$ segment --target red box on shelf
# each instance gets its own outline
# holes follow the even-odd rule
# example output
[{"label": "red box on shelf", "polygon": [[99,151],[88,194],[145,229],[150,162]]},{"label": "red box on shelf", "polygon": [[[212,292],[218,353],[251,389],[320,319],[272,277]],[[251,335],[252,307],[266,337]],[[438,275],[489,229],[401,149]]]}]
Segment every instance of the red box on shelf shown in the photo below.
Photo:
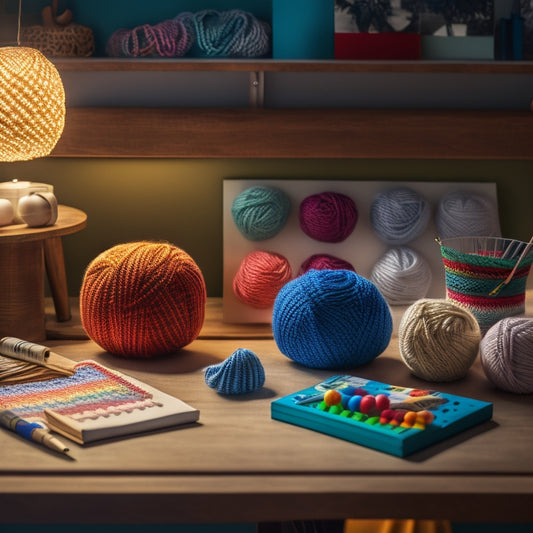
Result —
[{"label": "red box on shelf", "polygon": [[387,32],[378,33],[361,32],[359,33],[335,33],[335,50],[334,55],[335,59],[368,60],[416,60],[421,58],[421,36],[417,33]]}]

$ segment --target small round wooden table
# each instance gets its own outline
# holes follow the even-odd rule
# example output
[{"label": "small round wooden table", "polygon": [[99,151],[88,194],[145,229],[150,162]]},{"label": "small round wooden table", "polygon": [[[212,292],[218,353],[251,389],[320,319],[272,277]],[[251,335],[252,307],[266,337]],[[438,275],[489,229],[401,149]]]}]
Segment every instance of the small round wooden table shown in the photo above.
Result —
[{"label": "small round wooden table", "polygon": [[78,232],[86,227],[87,217],[83,211],[70,207],[59,205],[58,210],[58,220],[53,226],[30,228],[25,224],[20,224],[0,227],[0,337],[11,336],[32,341],[46,340],[44,299],[44,277],[46,273],[58,321],[68,321],[71,317],[62,241],[60,237]]}]

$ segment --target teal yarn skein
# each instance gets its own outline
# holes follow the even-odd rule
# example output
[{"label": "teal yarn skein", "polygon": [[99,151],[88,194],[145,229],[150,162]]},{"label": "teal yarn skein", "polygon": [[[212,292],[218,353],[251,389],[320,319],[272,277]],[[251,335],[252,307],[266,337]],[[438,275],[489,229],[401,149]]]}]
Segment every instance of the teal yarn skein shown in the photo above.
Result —
[{"label": "teal yarn skein", "polygon": [[234,223],[244,237],[252,241],[262,241],[276,236],[284,227],[290,214],[291,204],[290,200],[286,193],[275,187],[255,186],[247,189],[236,196],[232,204],[231,212]]},{"label": "teal yarn skein", "polygon": [[287,283],[279,292],[274,303],[272,319],[272,326],[274,339],[280,351],[291,360],[309,368],[334,369],[358,367],[371,361],[380,355],[387,347],[391,338],[393,327],[392,316],[387,303],[374,284],[351,270],[311,270],[303,275]]},{"label": "teal yarn skein", "polygon": [[271,30],[270,25],[263,21],[258,20],[254,15],[244,10],[236,9],[221,12],[211,9],[195,12],[193,19],[196,35],[197,44],[202,53],[207,56],[230,57],[259,57],[267,55],[271,49]]}]

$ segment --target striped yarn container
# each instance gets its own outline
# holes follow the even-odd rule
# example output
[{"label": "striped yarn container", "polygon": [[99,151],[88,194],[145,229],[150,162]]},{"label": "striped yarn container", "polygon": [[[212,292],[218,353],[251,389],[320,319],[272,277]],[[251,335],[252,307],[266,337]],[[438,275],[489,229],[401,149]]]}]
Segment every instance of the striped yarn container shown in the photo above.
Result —
[{"label": "striped yarn container", "polygon": [[108,352],[126,357],[147,358],[174,352],[193,341],[198,335],[204,322],[206,299],[206,288],[202,273],[192,258],[184,251],[170,244],[141,241],[117,245],[102,253],[91,262],[86,271],[80,293],[80,312],[82,324],[90,338]]},{"label": "striped yarn container", "polygon": [[464,237],[442,240],[441,245],[441,253],[444,266],[447,298],[456,302],[471,311],[476,318],[483,333],[501,319],[523,313],[525,309],[525,295],[527,279],[533,260],[533,249],[527,243],[510,239],[491,237]]}]

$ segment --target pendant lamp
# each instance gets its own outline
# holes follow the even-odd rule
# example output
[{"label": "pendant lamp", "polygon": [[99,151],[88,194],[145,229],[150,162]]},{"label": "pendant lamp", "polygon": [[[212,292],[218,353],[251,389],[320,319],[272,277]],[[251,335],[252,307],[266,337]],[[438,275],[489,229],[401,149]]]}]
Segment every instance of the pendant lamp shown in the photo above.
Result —
[{"label": "pendant lamp", "polygon": [[[61,78],[55,66],[38,50],[20,45],[20,40],[18,36],[18,46],[0,47],[0,161],[8,162],[29,160],[46,156],[53,150],[63,131],[65,119],[65,94]],[[20,37],[20,22],[21,4],[19,0],[19,17],[18,34]]]}]

